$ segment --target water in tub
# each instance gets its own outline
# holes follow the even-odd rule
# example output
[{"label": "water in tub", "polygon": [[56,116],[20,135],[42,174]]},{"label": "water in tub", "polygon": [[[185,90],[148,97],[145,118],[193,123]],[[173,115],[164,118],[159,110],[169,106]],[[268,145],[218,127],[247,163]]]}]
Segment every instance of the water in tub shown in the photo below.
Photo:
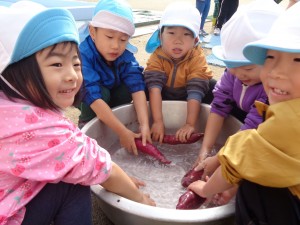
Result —
[{"label": "water in tub", "polygon": [[[175,209],[179,198],[186,190],[185,188],[181,186],[181,179],[191,167],[197,156],[201,145],[200,141],[192,144],[169,145],[165,144],[154,143],[167,159],[173,162],[170,164],[166,165],[159,162],[150,156],[140,153],[137,157],[130,154],[123,148],[120,148],[112,154],[112,159],[126,171],[129,175],[137,178],[145,182],[146,186],[141,188],[142,191],[150,194],[155,201],[158,207]],[[202,206],[207,208],[207,205]]]}]

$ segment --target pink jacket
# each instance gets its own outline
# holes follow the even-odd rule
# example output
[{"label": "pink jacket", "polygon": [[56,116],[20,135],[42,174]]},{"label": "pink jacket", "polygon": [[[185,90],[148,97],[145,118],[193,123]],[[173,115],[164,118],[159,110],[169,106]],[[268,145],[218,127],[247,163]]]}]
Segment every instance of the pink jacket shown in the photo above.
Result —
[{"label": "pink jacket", "polygon": [[109,153],[98,145],[96,141],[83,134],[77,127],[60,113],[42,109],[31,105],[28,102],[17,100],[13,102],[6,98],[4,94],[0,90],[0,190],[0,225],[4,225],[21,224],[24,217],[26,204],[32,200],[41,190],[48,183],[56,183],[61,181],[67,183],[90,185],[102,183],[108,178],[111,170],[111,159]]}]

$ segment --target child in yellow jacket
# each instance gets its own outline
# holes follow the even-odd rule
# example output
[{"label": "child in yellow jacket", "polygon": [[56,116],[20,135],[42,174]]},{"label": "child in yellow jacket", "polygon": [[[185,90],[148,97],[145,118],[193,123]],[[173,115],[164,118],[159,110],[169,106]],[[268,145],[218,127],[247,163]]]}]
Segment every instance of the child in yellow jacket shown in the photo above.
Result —
[{"label": "child in yellow jacket", "polygon": [[299,123],[300,119],[300,23],[295,22],[300,20],[300,3],[296,3],[284,12],[275,22],[266,38],[247,44],[243,51],[246,58],[256,64],[263,65],[261,79],[269,99],[270,106],[257,103],[257,108],[266,120],[255,129],[241,131],[229,138],[218,154],[221,165],[210,178],[207,182],[197,181],[191,184],[188,188],[203,197],[209,197],[222,192],[236,185],[239,187],[236,198],[236,224],[268,224],[277,225],[286,224],[293,225],[300,224],[300,153],[299,149],[300,143],[299,137],[300,133]]}]

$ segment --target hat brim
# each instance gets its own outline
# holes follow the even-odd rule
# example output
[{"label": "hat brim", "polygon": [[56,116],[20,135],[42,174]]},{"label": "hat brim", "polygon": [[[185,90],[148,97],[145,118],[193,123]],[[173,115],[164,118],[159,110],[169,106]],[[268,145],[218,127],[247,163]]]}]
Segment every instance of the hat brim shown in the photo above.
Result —
[{"label": "hat brim", "polygon": [[138,48],[130,43],[129,41],[126,46],[126,49],[132,53],[135,54],[138,52]]},{"label": "hat brim", "polygon": [[[255,64],[262,65],[264,64],[266,56],[268,50],[273,50],[290,53],[300,53],[300,40],[299,38],[292,41],[288,40],[286,41],[282,41],[283,39],[277,37],[275,38],[268,38],[262,39],[258,41],[247,44],[243,50],[243,53],[245,57]],[[299,46],[298,48],[295,46]]]},{"label": "hat brim", "polygon": [[249,65],[254,64],[250,61],[246,60],[231,60],[225,59],[223,52],[224,52],[223,48],[220,44],[220,46],[215,46],[212,48],[212,52],[215,56],[218,59],[222,61],[223,61],[227,68],[234,68]]},{"label": "hat brim", "polygon": [[153,53],[161,44],[159,36],[159,29],[157,29],[150,37],[147,42],[146,45],[145,49],[147,53]]}]

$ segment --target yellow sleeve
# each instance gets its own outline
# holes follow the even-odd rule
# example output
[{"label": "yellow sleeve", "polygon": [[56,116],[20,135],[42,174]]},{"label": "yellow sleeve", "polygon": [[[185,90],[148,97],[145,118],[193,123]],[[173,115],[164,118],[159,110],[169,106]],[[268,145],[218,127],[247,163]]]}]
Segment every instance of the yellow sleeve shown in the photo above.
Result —
[{"label": "yellow sleeve", "polygon": [[300,120],[300,113],[298,109],[300,104],[300,98],[296,101],[290,101],[279,103],[269,107],[266,116],[267,120],[263,123],[255,131],[254,129],[241,131],[229,138],[219,153],[218,157],[222,166],[222,172],[227,181],[231,183],[238,183],[242,178],[258,184],[271,187],[293,187],[290,189],[295,189],[299,190],[300,178],[299,174],[300,168],[300,128],[299,124]]}]

